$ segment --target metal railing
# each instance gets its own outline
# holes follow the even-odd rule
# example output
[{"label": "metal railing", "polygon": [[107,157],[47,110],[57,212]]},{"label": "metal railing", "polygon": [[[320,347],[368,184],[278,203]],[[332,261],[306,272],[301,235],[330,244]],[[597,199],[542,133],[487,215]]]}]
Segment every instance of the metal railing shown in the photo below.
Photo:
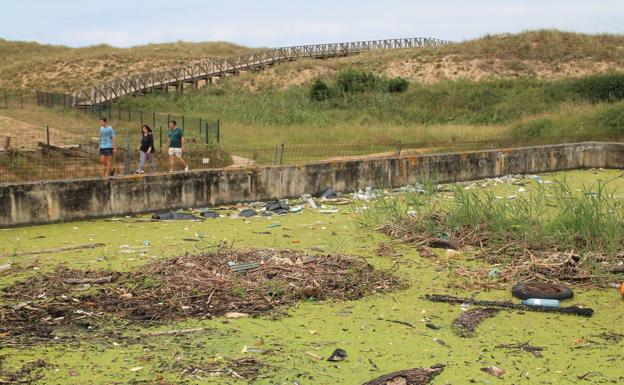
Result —
[{"label": "metal railing", "polygon": [[81,105],[95,105],[113,101],[123,96],[149,92],[155,89],[166,89],[170,86],[174,85],[179,89],[184,87],[184,83],[194,83],[196,86],[198,81],[203,80],[209,82],[214,78],[238,73],[242,71],[260,68],[279,62],[302,58],[320,58],[341,56],[368,51],[380,50],[432,47],[449,44],[449,41],[433,38],[420,38],[391,39],[368,41],[306,45],[277,48],[227,59],[220,59],[196,63],[161,71],[117,79],[107,83],[75,91],[71,97],[73,103]]},{"label": "metal railing", "polygon": [[29,93],[22,90],[16,90],[0,89],[0,109],[17,108],[23,108],[28,102],[30,95]]}]

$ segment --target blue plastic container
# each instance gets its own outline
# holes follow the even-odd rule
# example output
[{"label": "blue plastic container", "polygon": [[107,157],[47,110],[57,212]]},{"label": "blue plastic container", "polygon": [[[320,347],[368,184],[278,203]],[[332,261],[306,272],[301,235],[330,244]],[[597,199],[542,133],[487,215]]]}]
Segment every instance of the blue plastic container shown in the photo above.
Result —
[{"label": "blue plastic container", "polygon": [[560,301],[555,299],[544,299],[530,298],[525,300],[524,301],[523,299],[522,304],[529,306],[538,306],[555,307],[559,307],[560,305]]}]

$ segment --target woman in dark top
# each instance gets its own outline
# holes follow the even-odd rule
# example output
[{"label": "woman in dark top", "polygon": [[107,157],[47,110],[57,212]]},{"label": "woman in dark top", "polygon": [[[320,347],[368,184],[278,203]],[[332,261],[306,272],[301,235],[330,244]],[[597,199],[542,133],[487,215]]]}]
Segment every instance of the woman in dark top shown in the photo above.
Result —
[{"label": "woman in dark top", "polygon": [[150,170],[152,173],[155,172],[155,168],[154,155],[155,152],[154,147],[154,142],[152,133],[152,129],[148,125],[143,125],[141,128],[142,132],[140,152],[140,156],[138,168],[136,172],[140,174],[144,173],[143,169],[146,159],[149,165]]}]

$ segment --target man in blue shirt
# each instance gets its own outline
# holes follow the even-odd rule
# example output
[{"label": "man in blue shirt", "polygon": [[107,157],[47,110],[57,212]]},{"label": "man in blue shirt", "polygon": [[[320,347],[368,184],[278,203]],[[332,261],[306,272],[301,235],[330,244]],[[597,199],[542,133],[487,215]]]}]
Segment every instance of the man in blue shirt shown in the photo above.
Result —
[{"label": "man in blue shirt", "polygon": [[100,161],[105,169],[103,177],[106,177],[114,175],[115,169],[113,163],[113,156],[116,151],[116,134],[113,128],[109,125],[106,117],[102,117],[100,120]]}]

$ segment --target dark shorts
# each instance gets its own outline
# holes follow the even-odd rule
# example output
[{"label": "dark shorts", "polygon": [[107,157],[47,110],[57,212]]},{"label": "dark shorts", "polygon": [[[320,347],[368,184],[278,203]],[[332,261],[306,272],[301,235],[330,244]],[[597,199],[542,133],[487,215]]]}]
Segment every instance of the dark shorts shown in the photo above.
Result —
[{"label": "dark shorts", "polygon": [[111,148],[100,148],[100,150],[99,151],[101,156],[112,156],[113,154],[113,149]]}]

